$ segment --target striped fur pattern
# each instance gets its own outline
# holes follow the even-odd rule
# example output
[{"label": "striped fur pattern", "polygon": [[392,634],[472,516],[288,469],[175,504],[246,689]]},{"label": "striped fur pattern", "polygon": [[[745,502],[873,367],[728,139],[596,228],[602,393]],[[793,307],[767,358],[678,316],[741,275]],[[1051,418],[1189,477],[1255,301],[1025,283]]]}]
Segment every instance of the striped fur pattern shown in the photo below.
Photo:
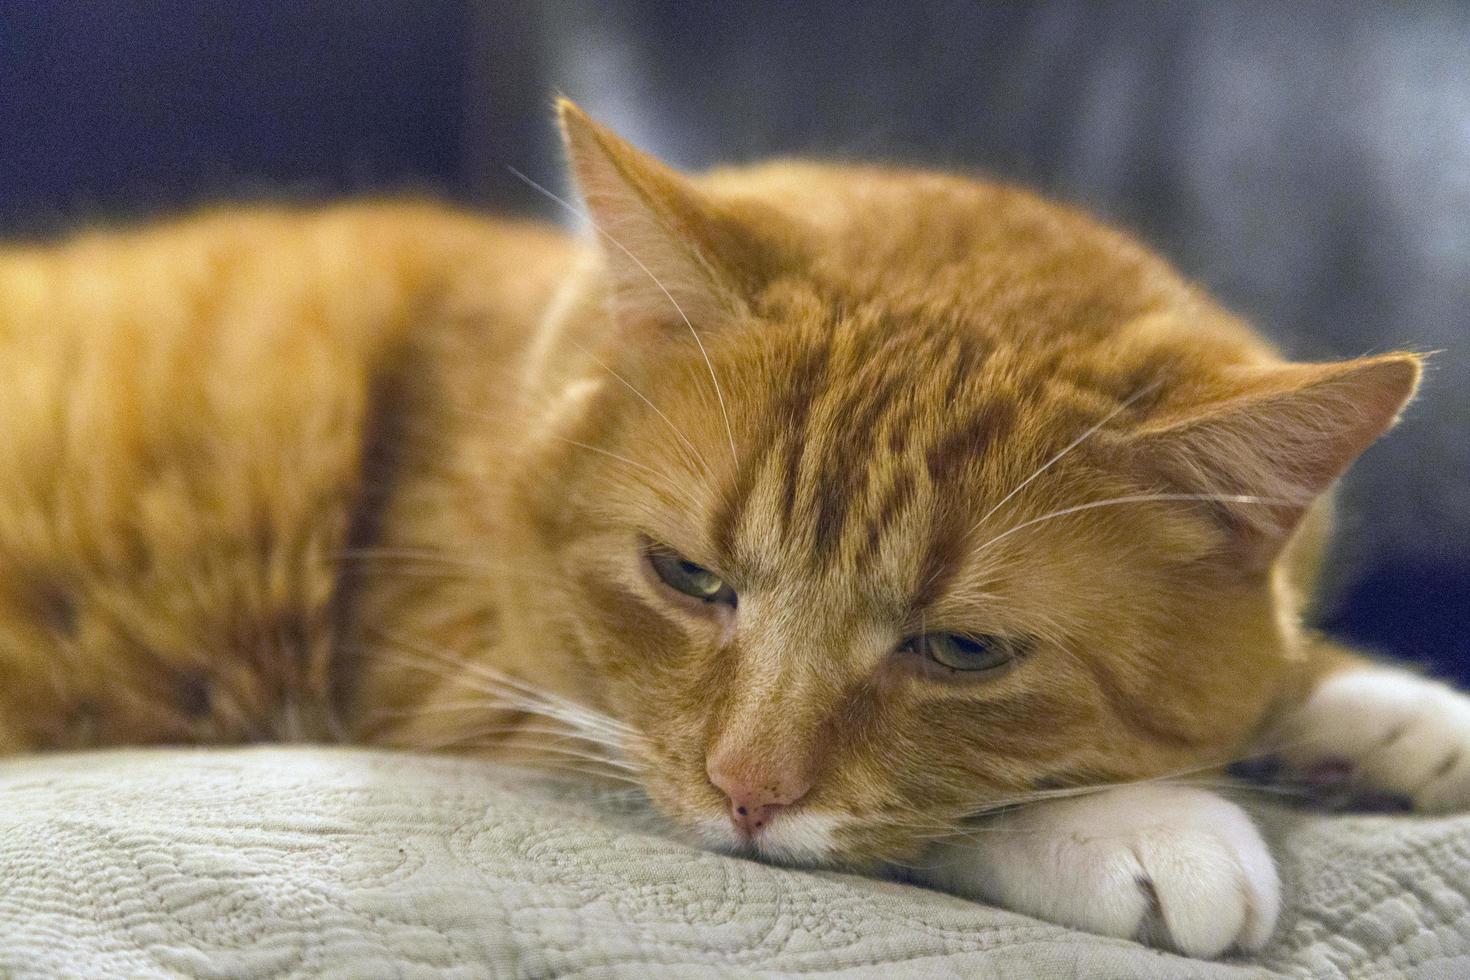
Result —
[{"label": "striped fur pattern", "polygon": [[[421,204],[368,204],[313,212],[225,210],[170,225],[0,254],[0,625],[0,745],[12,750],[95,744],[325,737],[527,759],[632,785],[696,837],[770,857],[867,867],[911,860],[985,810],[1079,787],[1207,770],[1229,760],[1333,663],[1299,621],[1327,524],[1322,495],[1353,458],[1390,426],[1417,383],[1418,359],[1401,353],[1331,365],[1293,365],[1130,238],[1029,193],[956,175],[784,161],[683,178],[564,105],[569,155],[593,225],[583,240]],[[711,756],[810,788],[762,845],[730,840],[725,797],[706,774]],[[905,651],[904,639],[933,632],[1010,638],[1019,652],[1007,669],[968,678]],[[649,572],[655,545],[713,572],[739,596],[734,607],[691,607]]]}]

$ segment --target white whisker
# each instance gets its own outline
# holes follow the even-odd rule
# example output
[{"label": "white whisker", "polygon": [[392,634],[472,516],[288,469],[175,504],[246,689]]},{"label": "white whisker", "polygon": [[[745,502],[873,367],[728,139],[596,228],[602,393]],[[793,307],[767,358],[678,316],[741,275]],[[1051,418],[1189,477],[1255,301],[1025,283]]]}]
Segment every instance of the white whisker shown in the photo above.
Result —
[{"label": "white whisker", "polygon": [[1200,501],[1265,505],[1289,503],[1288,499],[1236,494],[1189,493],[1185,494],[1134,494],[1074,505],[1056,510],[1013,526],[989,539],[971,554],[978,555],[1002,540],[1026,528],[1075,513],[1098,508],[1136,503],[1176,501]]},{"label": "white whisker", "polygon": [[1043,474],[1050,468],[1141,398],[1157,389],[1160,383],[1156,382],[1139,389],[1043,464],[1004,496],[979,519],[968,533],[973,533],[1002,507],[1028,485]]},{"label": "white whisker", "polygon": [[544,187],[514,167],[508,167],[511,173],[573,214],[578,216],[621,251],[645,273],[668,299],[683,321],[694,340],[704,361],[712,382],[727,432],[732,461],[738,468],[738,455],[728,412],[720,385],[705,346],[687,314],[664,284],[635,254],[594,220],[592,216]]},{"label": "white whisker", "polygon": [[699,463],[706,473],[713,473],[708,463],[693,444],[656,405],[619,373],[581,344],[571,340],[570,343],[625,386],[661,419]]},{"label": "white whisker", "polygon": [[578,765],[574,763],[546,760],[537,760],[531,769],[539,773],[557,774],[562,773],[573,773],[583,776],[589,776],[595,779],[628,784],[628,788],[615,791],[619,795],[625,795],[630,798],[646,798],[641,781],[623,774],[598,768]]},{"label": "white whisker", "polygon": [[[639,766],[596,753],[577,750],[561,745],[549,743],[540,743],[533,745],[519,745],[511,747],[518,751],[534,754],[545,753],[569,758],[610,768],[631,774],[642,771]],[[446,743],[444,747],[479,743],[484,736],[480,731],[467,733]],[[503,742],[497,741],[494,746],[501,748],[507,748]]]},{"label": "white whisker", "polygon": [[663,474],[648,465],[637,462],[627,457],[589,444],[557,436],[558,441],[614,459],[636,469],[649,473],[663,480]]},{"label": "white whisker", "polygon": [[[454,685],[487,694],[486,707],[492,706],[491,698],[496,699],[497,705],[551,718],[583,731],[599,733],[608,739],[631,740],[640,737],[634,728],[609,716],[488,666],[474,661],[449,658],[401,637],[389,636],[400,648],[389,653],[405,666],[416,666]],[[474,685],[475,680],[481,681],[483,685]]]},{"label": "white whisker", "polygon": [[[595,732],[607,738],[614,734],[575,714],[569,713],[558,706],[511,691],[485,686],[480,679],[453,673],[447,669],[435,670],[428,664],[396,654],[391,662],[428,672],[457,687],[481,694],[476,705],[481,711],[490,710],[533,715],[559,722],[579,731]],[[428,712],[426,708],[416,712],[406,712],[407,717]],[[455,706],[458,710],[469,710],[462,703]],[[588,737],[594,741],[605,740]]]}]

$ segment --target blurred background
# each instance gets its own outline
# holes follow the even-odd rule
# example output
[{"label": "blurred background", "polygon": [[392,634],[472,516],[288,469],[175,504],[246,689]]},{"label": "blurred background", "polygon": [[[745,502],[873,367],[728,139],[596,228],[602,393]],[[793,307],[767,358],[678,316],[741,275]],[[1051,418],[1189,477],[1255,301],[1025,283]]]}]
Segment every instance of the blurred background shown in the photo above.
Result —
[{"label": "blurred background", "polygon": [[512,166],[553,187],[562,187],[549,96],[562,91],[645,148],[689,169],[774,154],[894,160],[982,170],[1078,203],[1137,233],[1298,358],[1348,357],[1393,349],[1437,350],[1423,393],[1393,436],[1370,451],[1345,486],[1343,527],[1323,619],[1335,632],[1470,682],[1470,3],[1213,0],[1209,3],[1081,0],[1021,3],[806,0],[802,3],[407,0],[145,0],[125,5],[79,0],[0,0],[0,238],[43,238],[95,221],[127,220],[218,200],[323,198],[376,191],[428,191],[470,204],[563,220],[563,214],[509,172]]}]

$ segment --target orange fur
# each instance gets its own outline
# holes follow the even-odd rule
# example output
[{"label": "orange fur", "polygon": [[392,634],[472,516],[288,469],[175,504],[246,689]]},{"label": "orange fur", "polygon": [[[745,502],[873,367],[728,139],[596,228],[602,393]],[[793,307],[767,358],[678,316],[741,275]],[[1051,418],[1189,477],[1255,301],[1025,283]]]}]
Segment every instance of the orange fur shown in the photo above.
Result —
[{"label": "orange fur", "polygon": [[[0,602],[0,745],[15,750],[106,742],[222,741],[300,735],[587,762],[576,750],[548,747],[525,696],[486,696],[487,678],[505,675],[606,716],[638,780],[666,813],[691,827],[726,807],[705,768],[716,751],[762,778],[810,781],[802,807],[852,818],[838,831],[839,858],[855,865],[909,857],[978,809],[1043,788],[1142,778],[1218,765],[1241,753],[1279,705],[1301,698],[1319,667],[1314,638],[1298,623],[1327,524],[1327,487],[1391,422],[1416,385],[1418,362],[1404,353],[1330,366],[1294,366],[1131,239],[1019,190],[945,174],[784,161],[683,179],[564,105],[571,162],[601,234],[578,243],[543,228],[490,221],[427,205],[370,204],[313,212],[224,210],[167,226],[0,254]],[[943,676],[895,650],[905,636],[934,631],[1026,637],[1030,650],[1010,671],[977,680]],[[733,614],[675,602],[644,567],[648,539],[717,572],[740,596]]]}]

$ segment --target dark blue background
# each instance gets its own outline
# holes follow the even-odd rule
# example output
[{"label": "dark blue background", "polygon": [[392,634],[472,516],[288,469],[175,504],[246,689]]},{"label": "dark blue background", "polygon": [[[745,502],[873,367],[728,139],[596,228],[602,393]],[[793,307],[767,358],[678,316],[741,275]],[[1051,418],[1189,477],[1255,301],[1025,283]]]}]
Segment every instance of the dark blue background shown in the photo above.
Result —
[{"label": "dark blue background", "polygon": [[895,159],[983,169],[1078,202],[1138,232],[1299,357],[1343,357],[1397,348],[1439,349],[1423,395],[1393,437],[1371,450],[1346,483],[1344,527],[1323,619],[1338,632],[1470,680],[1470,248],[1470,5],[1461,3],[1065,2],[1022,4],[813,0],[801,3],[443,2],[283,0],[101,4],[86,0],[0,0],[0,235],[36,238],[100,219],[128,219],[219,199],[321,197],[386,190],[428,190],[470,203],[554,215],[554,209],[506,171],[510,164],[556,186],[559,158],[547,117],[550,93],[562,90],[646,147],[686,167],[784,152]]}]

